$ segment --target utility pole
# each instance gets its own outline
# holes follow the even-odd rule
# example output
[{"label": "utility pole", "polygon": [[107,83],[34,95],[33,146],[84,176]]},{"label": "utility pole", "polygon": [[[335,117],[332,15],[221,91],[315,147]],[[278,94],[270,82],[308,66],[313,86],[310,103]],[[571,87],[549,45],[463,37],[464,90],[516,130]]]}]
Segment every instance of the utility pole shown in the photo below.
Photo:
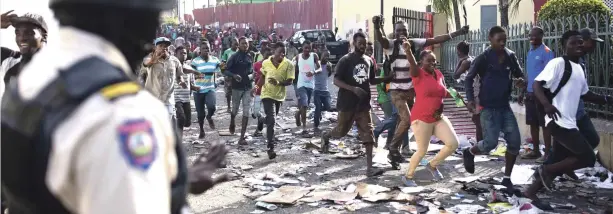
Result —
[{"label": "utility pole", "polygon": [[384,13],[384,1],[382,0],[380,2],[380,8],[381,6],[380,10],[380,14],[383,15]]},{"label": "utility pole", "polygon": [[[185,13],[185,0],[183,0],[183,13]],[[184,16],[183,14],[183,21],[185,24]],[[182,19],[180,18],[179,18],[180,20]]]},{"label": "utility pole", "polygon": [[175,13],[176,17],[179,17],[180,11],[180,1],[178,0],[176,0],[176,4],[177,2],[176,7],[177,5],[176,10],[176,15]]}]

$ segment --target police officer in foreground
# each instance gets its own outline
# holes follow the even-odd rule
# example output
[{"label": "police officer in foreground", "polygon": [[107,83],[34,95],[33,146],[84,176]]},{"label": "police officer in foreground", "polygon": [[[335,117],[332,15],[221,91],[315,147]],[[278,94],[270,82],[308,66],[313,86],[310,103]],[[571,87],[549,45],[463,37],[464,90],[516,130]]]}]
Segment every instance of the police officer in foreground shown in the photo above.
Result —
[{"label": "police officer in foreground", "polygon": [[221,165],[227,152],[222,145],[213,146],[208,154],[197,159],[194,166],[187,171],[185,157],[165,108],[162,103],[135,83],[132,71],[152,48],[149,42],[154,38],[161,10],[173,8],[173,0],[50,0],[50,6],[60,23],[58,43],[54,43],[39,51],[37,55],[21,72],[16,81],[11,81],[2,101],[2,113],[1,136],[2,190],[8,202],[8,212],[12,214],[32,214],[45,213],[130,214],[179,213],[185,204],[185,197],[188,190],[193,193],[202,193],[219,182],[226,180],[224,176],[213,178],[211,173]]}]

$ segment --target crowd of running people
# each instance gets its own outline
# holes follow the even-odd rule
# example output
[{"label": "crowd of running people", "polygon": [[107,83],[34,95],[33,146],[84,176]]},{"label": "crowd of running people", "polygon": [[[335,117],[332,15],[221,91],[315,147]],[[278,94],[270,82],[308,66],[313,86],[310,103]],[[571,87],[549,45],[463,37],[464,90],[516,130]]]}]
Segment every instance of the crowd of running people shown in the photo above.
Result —
[{"label": "crowd of running people", "polygon": [[[255,46],[252,38],[223,33],[220,54],[213,54],[215,39],[195,34],[193,30],[163,31],[171,34],[171,38],[160,36],[151,43],[151,37],[159,26],[158,13],[169,5],[163,1],[152,4],[105,4],[94,1],[76,4],[69,0],[53,0],[51,6],[59,20],[61,42],[46,47],[47,26],[42,17],[32,14],[17,16],[9,12],[2,14],[2,28],[14,26],[19,52],[2,48],[3,100],[2,108],[3,174],[3,196],[8,196],[8,207],[18,213],[40,213],[51,210],[55,213],[108,213],[107,201],[114,203],[113,213],[157,213],[161,210],[180,210],[185,203],[186,191],[198,194],[225,180],[224,176],[212,178],[213,170],[222,166],[226,151],[223,145],[215,145],[189,168],[181,147],[182,129],[191,125],[191,99],[195,105],[200,138],[205,138],[205,121],[210,129],[218,129],[213,118],[218,108],[215,92],[223,84],[227,109],[230,114],[229,132],[235,134],[237,117],[241,116],[239,146],[248,144],[245,136],[250,118],[257,120],[256,136],[265,129],[268,157],[275,160],[275,117],[286,99],[287,86],[294,86],[298,109],[294,119],[302,135],[321,135],[323,153],[329,152],[330,139],[344,137],[355,123],[358,136],[366,151],[366,174],[370,177],[381,175],[383,171],[374,169],[372,160],[378,137],[386,129],[389,135],[385,145],[392,168],[396,169],[410,157],[407,173],[399,178],[405,186],[417,186],[414,177],[417,168],[426,153],[432,135],[441,140],[445,145],[424,167],[437,181],[445,178],[437,167],[458,148],[458,137],[443,108],[443,99],[452,96],[444,81],[443,73],[436,68],[436,54],[423,48],[442,43],[469,32],[466,26],[457,31],[431,38],[408,38],[406,22],[395,22],[393,38],[384,38],[380,16],[373,17],[374,39],[381,44],[387,57],[380,70],[372,55],[374,47],[363,32],[356,32],[351,39],[352,52],[342,57],[333,69],[326,49],[314,51],[311,42],[304,41],[300,52],[273,34]],[[574,170],[595,165],[594,149],[600,142],[583,107],[583,102],[612,105],[613,97],[591,93],[585,79],[584,56],[594,50],[594,43],[602,41],[589,29],[566,31],[562,37],[564,56],[555,58],[552,51],[542,43],[544,31],[536,26],[530,33],[531,45],[525,69],[518,62],[517,55],[505,46],[507,38],[505,28],[496,26],[489,30],[490,47],[475,57],[470,56],[468,43],[461,42],[456,49],[461,59],[454,74],[465,81],[467,106],[479,128],[477,144],[463,151],[464,168],[471,174],[475,171],[474,155],[486,154],[498,145],[499,132],[503,132],[507,146],[503,183],[508,192],[530,198],[540,209],[552,209],[537,198],[536,193],[541,188],[551,189],[554,178],[564,174],[575,179]],[[513,87],[521,89],[520,104],[526,99],[527,119],[537,149],[539,128],[543,130],[546,149],[532,185],[518,194],[510,178],[520,147],[519,127],[508,102]],[[370,85],[379,85],[390,105],[386,109],[386,120],[372,127]],[[321,112],[332,109],[328,82],[333,74],[332,82],[338,89],[337,104],[338,118],[331,131],[320,130]],[[112,23],[123,19],[107,12],[116,11],[124,18],[139,17],[140,22],[127,22],[117,30]],[[306,113],[312,101],[315,105],[314,129],[308,130]],[[408,130],[413,130],[417,147],[414,153],[408,149]],[[521,157],[538,158],[542,155],[536,150]],[[94,21],[82,18],[94,16],[108,18]],[[133,82],[132,73],[137,73],[140,85]],[[22,165],[12,167],[17,163],[29,163],[28,170]],[[36,188],[23,188],[32,182]]]}]

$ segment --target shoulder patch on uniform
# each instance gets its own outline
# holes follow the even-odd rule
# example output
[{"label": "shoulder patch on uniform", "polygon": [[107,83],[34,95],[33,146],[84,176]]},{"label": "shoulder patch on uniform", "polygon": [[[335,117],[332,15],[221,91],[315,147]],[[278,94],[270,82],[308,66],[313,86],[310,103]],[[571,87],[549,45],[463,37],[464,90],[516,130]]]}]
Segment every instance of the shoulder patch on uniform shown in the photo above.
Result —
[{"label": "shoulder patch on uniform", "polygon": [[152,126],[150,122],[144,119],[137,119],[135,120],[129,120],[120,125],[117,130],[119,134],[119,141],[122,152],[130,166],[143,170],[148,170],[154,160],[155,160],[158,146],[154,135]]}]

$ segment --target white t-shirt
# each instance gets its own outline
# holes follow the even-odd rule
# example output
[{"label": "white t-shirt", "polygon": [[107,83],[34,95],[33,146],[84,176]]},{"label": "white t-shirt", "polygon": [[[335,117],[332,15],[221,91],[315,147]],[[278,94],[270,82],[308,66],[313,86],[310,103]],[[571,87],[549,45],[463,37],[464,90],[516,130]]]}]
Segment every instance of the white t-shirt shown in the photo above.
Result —
[{"label": "white t-shirt", "polygon": [[[395,79],[411,79],[410,73],[408,69],[409,67],[409,63],[407,59],[406,60],[405,52],[402,46],[400,46],[399,51],[399,56],[403,56],[405,57],[399,57],[391,64],[392,70],[396,70]],[[398,83],[390,82],[390,89],[408,90],[413,88],[412,82],[406,83]],[[408,40],[412,41],[414,46],[415,46],[414,50],[420,50],[424,46],[426,42],[426,38],[412,38]],[[393,52],[393,47],[395,39],[388,39],[391,48],[384,50],[386,55],[391,56]],[[397,71],[395,68],[403,68]],[[418,55],[420,53],[413,53],[414,55]]]},{"label": "white t-shirt", "polygon": [[[589,88],[585,78],[584,71],[579,63],[570,62],[572,69],[572,73],[567,83],[561,89],[557,95],[553,98],[552,105],[558,109],[561,115],[556,122],[558,126],[568,129],[578,129],[576,122],[576,113],[581,96],[588,92]],[[548,89],[553,93],[557,88],[562,78],[565,67],[564,59],[560,57],[550,60],[544,69],[535,79],[535,81],[545,81],[544,88]],[[548,115],[545,118],[547,125],[552,120]]]}]

